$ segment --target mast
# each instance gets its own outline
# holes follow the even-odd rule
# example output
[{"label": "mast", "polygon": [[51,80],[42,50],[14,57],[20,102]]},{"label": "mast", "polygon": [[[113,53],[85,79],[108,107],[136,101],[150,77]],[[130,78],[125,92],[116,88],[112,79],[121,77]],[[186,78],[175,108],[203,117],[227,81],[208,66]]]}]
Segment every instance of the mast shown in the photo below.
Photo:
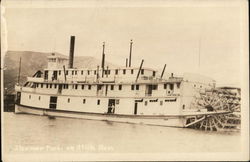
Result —
[{"label": "mast", "polygon": [[136,83],[139,77],[140,73],[140,71],[141,71],[144,60],[142,58],[141,64],[139,70],[137,74],[136,81]]},{"label": "mast", "polygon": [[129,61],[129,67],[131,67],[131,62],[132,54],[132,50],[133,40],[131,38],[130,44],[130,48]]},{"label": "mast", "polygon": [[163,70],[161,74],[161,80],[163,76],[165,71],[166,65],[165,63]]},{"label": "mast", "polygon": [[108,77],[108,73],[109,67],[107,65],[106,73],[106,77]]},{"label": "mast", "polygon": [[63,69],[65,82],[66,82],[66,74],[65,65],[63,65]]},{"label": "mast", "polygon": [[97,71],[96,76],[97,78],[97,82],[100,82],[98,81],[99,77],[99,64],[97,67]]},{"label": "mast", "polygon": [[200,35],[199,42],[199,56],[198,65],[200,69],[200,58],[201,46],[201,37]]},{"label": "mast", "polygon": [[21,67],[21,56],[19,62],[19,66],[18,79],[18,86],[20,82]]},{"label": "mast", "polygon": [[102,61],[101,65],[102,71],[102,78],[104,74],[105,62],[105,42],[103,42],[103,46],[102,57]]}]

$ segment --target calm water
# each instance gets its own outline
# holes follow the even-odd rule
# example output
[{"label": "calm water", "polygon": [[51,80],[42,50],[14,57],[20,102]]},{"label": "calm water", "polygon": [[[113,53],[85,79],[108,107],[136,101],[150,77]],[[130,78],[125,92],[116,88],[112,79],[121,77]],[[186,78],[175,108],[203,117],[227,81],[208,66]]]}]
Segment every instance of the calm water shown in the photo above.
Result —
[{"label": "calm water", "polygon": [[121,153],[141,153],[184,152],[236,152],[240,150],[240,133],[229,133],[207,132],[189,129],[142,125],[119,123],[99,121],[78,119],[62,118],[50,119],[44,116],[39,116],[22,114],[6,113],[4,115],[4,144],[6,153],[29,152],[54,152],[52,151],[61,152],[98,152]]}]

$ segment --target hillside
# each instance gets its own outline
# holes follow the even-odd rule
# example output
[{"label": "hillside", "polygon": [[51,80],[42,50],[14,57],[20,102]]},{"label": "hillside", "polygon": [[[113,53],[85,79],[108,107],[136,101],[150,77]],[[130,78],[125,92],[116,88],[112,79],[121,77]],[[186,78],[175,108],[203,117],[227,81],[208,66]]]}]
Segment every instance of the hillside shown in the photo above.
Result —
[{"label": "hillside", "polygon": [[[14,92],[14,86],[17,82],[18,71],[19,67],[19,61],[20,57],[22,58],[21,69],[21,73],[20,82],[21,84],[25,83],[27,75],[28,76],[32,76],[36,71],[41,70],[42,70],[47,67],[47,56],[51,55],[51,53],[47,53],[28,51],[8,51],[5,56],[4,59],[4,83],[5,93],[9,94]],[[74,60],[74,67],[79,68],[94,68],[101,64],[101,60],[90,56],[76,56]],[[115,67],[115,65],[111,63],[107,62],[105,63],[110,67]],[[62,54],[57,53],[55,54],[60,55],[64,56]]]}]

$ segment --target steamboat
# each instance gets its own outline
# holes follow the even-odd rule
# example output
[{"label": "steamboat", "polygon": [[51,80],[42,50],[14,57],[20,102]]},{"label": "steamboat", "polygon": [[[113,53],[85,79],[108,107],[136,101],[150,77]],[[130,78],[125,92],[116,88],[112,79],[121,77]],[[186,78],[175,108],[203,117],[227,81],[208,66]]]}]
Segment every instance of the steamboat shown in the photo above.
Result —
[{"label": "steamboat", "polygon": [[130,42],[130,48],[129,59],[126,59],[126,66],[111,68],[105,65],[105,42],[103,45],[101,65],[94,68],[73,68],[74,56],[75,36],[71,36],[70,41],[69,59],[53,52],[48,58],[48,65],[46,69],[37,71],[32,77],[27,77],[27,82],[23,85],[18,84],[15,86],[16,94],[15,113],[24,113],[40,115],[45,115],[51,117],[66,117],[117,122],[146,124],[151,125],[191,128],[214,131],[225,130],[234,130],[240,128],[240,89],[232,87],[216,87],[216,83],[213,79],[203,76],[191,74],[185,74],[181,77],[171,73],[165,74],[166,64],[160,73],[152,68],[143,67],[144,60],[142,60],[140,66],[136,67],[131,66],[131,58],[133,42]]}]

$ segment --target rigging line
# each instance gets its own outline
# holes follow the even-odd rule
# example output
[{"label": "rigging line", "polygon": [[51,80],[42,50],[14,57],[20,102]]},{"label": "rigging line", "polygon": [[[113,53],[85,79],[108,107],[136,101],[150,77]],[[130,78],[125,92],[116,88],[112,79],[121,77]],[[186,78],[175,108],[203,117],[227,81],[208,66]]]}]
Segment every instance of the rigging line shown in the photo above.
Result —
[{"label": "rigging line", "polygon": [[200,60],[201,46],[201,35],[200,33],[199,42],[199,52],[198,50],[199,54],[198,52],[199,56],[198,65],[200,69]]}]

